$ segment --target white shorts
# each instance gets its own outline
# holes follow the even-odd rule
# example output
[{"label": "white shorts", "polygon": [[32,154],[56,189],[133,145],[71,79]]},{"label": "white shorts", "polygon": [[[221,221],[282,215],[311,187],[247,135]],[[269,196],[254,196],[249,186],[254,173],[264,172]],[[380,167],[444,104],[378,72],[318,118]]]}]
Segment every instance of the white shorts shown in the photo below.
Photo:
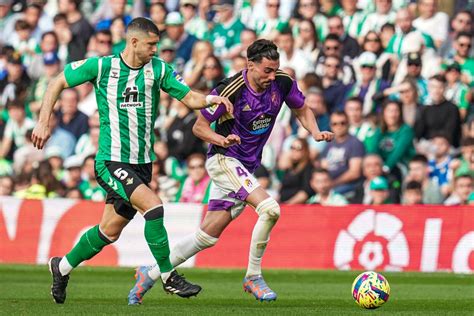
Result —
[{"label": "white shorts", "polygon": [[216,154],[206,160],[206,168],[209,175],[212,180],[210,191],[209,200],[208,211],[227,210],[231,212],[232,218],[236,218],[243,210],[246,204],[245,201],[249,194],[259,187],[259,181],[245,168],[241,162],[234,158],[225,156],[221,154]]}]

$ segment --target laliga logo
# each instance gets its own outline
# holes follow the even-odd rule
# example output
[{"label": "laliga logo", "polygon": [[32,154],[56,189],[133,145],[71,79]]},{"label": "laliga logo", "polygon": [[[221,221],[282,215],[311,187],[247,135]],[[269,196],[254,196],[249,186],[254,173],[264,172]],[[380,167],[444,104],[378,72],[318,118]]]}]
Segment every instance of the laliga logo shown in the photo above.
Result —
[{"label": "laliga logo", "polygon": [[369,209],[356,216],[346,229],[339,232],[335,245],[334,258],[334,265],[341,270],[347,270],[353,268],[362,268],[366,270],[372,270],[384,268],[385,270],[400,271],[409,264],[409,249],[406,238],[402,230],[402,221],[395,216],[387,213],[374,211]]}]

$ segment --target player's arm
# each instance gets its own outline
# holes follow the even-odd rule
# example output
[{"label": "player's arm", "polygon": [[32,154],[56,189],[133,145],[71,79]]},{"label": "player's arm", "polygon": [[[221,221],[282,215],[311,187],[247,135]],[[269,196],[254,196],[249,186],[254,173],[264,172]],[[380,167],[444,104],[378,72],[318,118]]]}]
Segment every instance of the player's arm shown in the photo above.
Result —
[{"label": "player's arm", "polygon": [[39,116],[38,121],[32,133],[32,141],[34,146],[39,149],[42,149],[49,138],[51,134],[49,123],[49,120],[53,110],[53,108],[57,101],[61,92],[68,87],[68,83],[67,83],[63,72],[62,72],[54,78],[49,84],[43,99]]},{"label": "player's arm", "polygon": [[77,86],[85,82],[94,80],[97,78],[99,71],[99,59],[95,57],[74,62],[65,66],[65,69],[50,82],[43,99],[39,115],[38,122],[35,127],[32,134],[32,139],[33,145],[39,149],[42,149],[49,138],[51,134],[49,123],[49,120],[55,105],[61,93],[65,88]]},{"label": "player's arm", "polygon": [[231,146],[235,144],[240,144],[240,137],[236,135],[231,134],[226,137],[217,133],[211,129],[210,125],[211,123],[200,113],[197,114],[197,119],[193,127],[193,133],[199,138],[206,142],[222,147],[226,148]]},{"label": "player's arm", "polygon": [[223,97],[216,95],[206,95],[190,90],[181,100],[181,102],[190,108],[196,110],[201,109],[218,104],[224,104],[226,108],[227,112],[232,113],[233,111],[233,106],[227,97]]},{"label": "player's arm", "polygon": [[312,136],[316,141],[331,141],[334,137],[334,133],[327,131],[320,131],[313,113],[306,104],[300,108],[293,108],[292,110],[295,115],[302,125]]}]

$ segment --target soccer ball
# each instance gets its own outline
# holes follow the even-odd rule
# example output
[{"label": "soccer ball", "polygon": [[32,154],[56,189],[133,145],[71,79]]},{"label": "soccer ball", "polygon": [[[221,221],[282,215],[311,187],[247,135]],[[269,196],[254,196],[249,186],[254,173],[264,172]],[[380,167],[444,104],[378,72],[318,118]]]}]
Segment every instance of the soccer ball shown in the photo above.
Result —
[{"label": "soccer ball", "polygon": [[357,304],[362,307],[368,309],[373,309],[377,308],[381,306],[389,299],[390,291],[390,287],[388,282],[385,277],[378,273],[373,271],[367,271],[357,276],[352,285],[352,295]]}]

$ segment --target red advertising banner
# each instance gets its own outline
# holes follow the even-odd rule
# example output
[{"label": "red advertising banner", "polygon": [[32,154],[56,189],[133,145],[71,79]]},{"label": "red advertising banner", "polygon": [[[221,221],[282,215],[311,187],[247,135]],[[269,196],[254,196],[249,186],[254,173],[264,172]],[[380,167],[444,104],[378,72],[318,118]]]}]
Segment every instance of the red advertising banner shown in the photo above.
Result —
[{"label": "red advertising banner", "polygon": [[[263,260],[263,266],[269,268],[350,269],[406,271],[450,271],[468,273],[474,270],[474,207],[410,206],[387,205],[375,207],[357,205],[344,207],[290,206],[283,205],[280,219],[274,229]],[[196,267],[246,267],[251,234],[257,217],[253,210],[247,208],[241,216],[232,223],[222,235],[216,246],[199,254],[196,260]]]},{"label": "red advertising banner", "polygon": [[[474,207],[412,206],[387,205],[375,207],[356,205],[344,207],[325,207],[310,205],[289,206],[283,205],[280,219],[274,229],[263,260],[263,268],[351,269],[405,271],[451,271],[461,273],[472,273],[474,269]],[[65,255],[85,231],[100,221],[104,204],[63,199],[35,200],[23,200],[7,197],[0,197],[0,263],[20,263],[45,264],[50,256]],[[258,215],[248,207],[223,233],[217,245],[198,254],[187,262],[185,266],[246,268],[251,234]],[[143,218],[137,215],[124,230],[119,240],[86,264],[91,265],[124,266],[135,266],[154,262],[143,236]],[[204,214],[202,204],[170,204],[165,206],[165,224],[167,228],[171,246],[183,237],[196,231]]]}]

